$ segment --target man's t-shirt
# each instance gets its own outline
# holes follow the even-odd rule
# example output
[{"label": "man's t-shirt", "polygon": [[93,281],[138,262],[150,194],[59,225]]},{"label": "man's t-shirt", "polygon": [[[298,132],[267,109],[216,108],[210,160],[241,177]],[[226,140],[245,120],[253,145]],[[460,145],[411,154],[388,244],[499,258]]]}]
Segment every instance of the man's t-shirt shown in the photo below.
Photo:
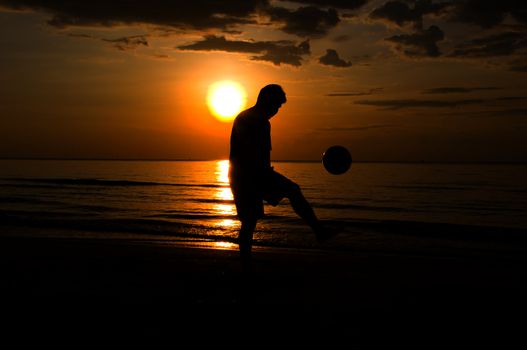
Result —
[{"label": "man's t-shirt", "polygon": [[258,113],[257,109],[251,108],[240,113],[234,121],[230,141],[230,157],[231,175],[234,179],[250,177],[256,179],[260,179],[271,170],[270,154],[271,148],[270,123],[268,119]]}]

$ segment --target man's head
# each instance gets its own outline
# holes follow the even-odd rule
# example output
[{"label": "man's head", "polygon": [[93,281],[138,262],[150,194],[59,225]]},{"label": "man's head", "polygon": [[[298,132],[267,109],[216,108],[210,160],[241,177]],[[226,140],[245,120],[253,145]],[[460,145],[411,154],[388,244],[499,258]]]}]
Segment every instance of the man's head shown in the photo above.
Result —
[{"label": "man's head", "polygon": [[282,104],[286,102],[286,97],[285,93],[280,85],[274,84],[269,84],[262,88],[259,93],[257,100],[256,105],[259,109],[263,110],[266,115],[269,119],[273,117],[278,111]]}]

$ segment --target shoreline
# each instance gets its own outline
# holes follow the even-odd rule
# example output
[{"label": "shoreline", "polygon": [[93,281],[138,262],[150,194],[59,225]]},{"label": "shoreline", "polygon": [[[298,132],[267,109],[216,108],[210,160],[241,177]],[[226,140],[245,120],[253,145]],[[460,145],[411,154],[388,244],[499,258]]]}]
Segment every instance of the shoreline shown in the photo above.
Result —
[{"label": "shoreline", "polygon": [[[270,244],[264,241],[258,241],[258,231],[252,246],[254,251],[298,252],[336,254],[372,254],[441,257],[487,258],[522,260],[527,254],[527,230],[519,228],[508,228],[464,225],[438,224],[408,222],[402,225],[397,221],[387,221],[370,232],[366,229],[362,231],[360,223],[352,223],[354,231],[345,232],[322,244],[316,242],[299,244]],[[95,231],[92,226],[72,225],[73,221],[49,224],[30,221],[25,222],[18,220],[13,221],[8,218],[0,224],[0,238],[10,238],[61,239],[65,240],[72,239],[100,241],[120,241],[127,243],[147,244],[185,248],[197,248],[234,250],[238,249],[235,237],[201,234],[196,233],[188,234],[184,225],[174,231],[161,232],[156,230],[148,231],[145,226],[138,230],[128,230],[124,227],[120,228],[104,227]],[[171,223],[176,228],[178,223]]]}]

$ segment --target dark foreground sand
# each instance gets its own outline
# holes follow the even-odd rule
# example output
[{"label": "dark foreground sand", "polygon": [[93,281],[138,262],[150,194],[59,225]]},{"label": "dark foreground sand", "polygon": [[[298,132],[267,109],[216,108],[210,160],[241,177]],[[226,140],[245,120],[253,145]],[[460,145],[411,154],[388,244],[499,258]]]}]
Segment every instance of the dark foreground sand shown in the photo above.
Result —
[{"label": "dark foreground sand", "polygon": [[160,245],[123,240],[16,238],[0,237],[2,312],[2,335],[14,338],[18,345],[35,341],[41,344],[71,341],[75,348],[87,341],[101,341],[108,338],[121,342],[133,342],[141,340],[168,342],[170,349],[187,337],[195,347],[214,338],[219,342],[237,344],[242,338],[251,340],[241,342],[251,348],[261,343],[286,340],[308,344],[316,340],[339,342],[343,348],[364,348],[402,346],[457,348],[494,344],[497,348],[523,347],[527,341],[527,257],[520,254],[511,255],[486,253],[476,254],[392,254],[388,252],[360,251],[344,253],[298,252],[283,250],[255,251],[251,276],[242,275],[236,251],[185,247],[176,245]]}]

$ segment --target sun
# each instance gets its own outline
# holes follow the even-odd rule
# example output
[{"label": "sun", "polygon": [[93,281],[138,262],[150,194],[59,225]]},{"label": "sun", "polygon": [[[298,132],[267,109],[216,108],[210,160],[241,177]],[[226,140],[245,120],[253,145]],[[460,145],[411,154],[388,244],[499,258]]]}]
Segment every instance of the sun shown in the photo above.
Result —
[{"label": "sun", "polygon": [[247,96],[244,87],[240,84],[233,81],[226,80],[216,82],[210,85],[207,96],[207,104],[212,114],[219,120],[223,122],[231,122],[245,106]]}]

